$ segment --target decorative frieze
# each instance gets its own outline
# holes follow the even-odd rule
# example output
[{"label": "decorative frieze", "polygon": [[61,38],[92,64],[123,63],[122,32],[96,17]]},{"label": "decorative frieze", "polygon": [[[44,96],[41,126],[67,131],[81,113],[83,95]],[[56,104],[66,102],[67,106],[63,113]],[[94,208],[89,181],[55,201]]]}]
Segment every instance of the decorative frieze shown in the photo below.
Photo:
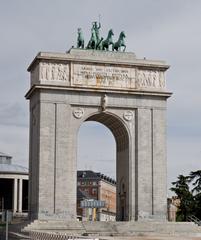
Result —
[{"label": "decorative frieze", "polygon": [[67,64],[57,64],[41,62],[40,65],[40,75],[39,77],[41,81],[53,81],[64,82],[69,81],[69,65]]},{"label": "decorative frieze", "polygon": [[166,84],[165,83],[164,73],[160,71],[150,70],[138,70],[137,73],[136,84],[136,88],[151,88],[160,89],[164,89]]},{"label": "decorative frieze", "polygon": [[120,67],[115,65],[87,64],[76,63],[72,63],[70,68],[68,63],[64,64],[59,63],[41,62],[40,61],[40,65],[35,67],[31,72],[31,79],[32,85],[40,83],[45,84],[49,84],[67,86],[102,89],[101,88],[107,89],[130,90],[143,90],[160,91],[164,91],[166,87],[166,84],[164,75],[164,71],[156,69],[141,69],[137,67],[132,67],[124,66]]}]

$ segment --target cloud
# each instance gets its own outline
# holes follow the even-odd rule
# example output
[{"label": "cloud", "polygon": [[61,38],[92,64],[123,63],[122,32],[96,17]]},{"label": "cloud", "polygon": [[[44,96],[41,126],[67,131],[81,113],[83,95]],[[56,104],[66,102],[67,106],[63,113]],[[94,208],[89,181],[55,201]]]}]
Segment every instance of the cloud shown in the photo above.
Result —
[{"label": "cloud", "polygon": [[18,164],[20,164],[27,167],[28,165],[28,159],[29,153],[28,155],[29,146],[29,142],[28,137],[29,131],[28,127],[25,127],[13,125],[0,125],[0,140],[1,152],[3,152],[12,156],[13,156],[13,163]]},{"label": "cloud", "polygon": [[27,109],[23,108],[23,105],[22,105],[18,102],[15,103],[6,105],[0,105],[1,110],[0,113],[0,125],[6,125],[19,126],[28,127],[28,120]]}]

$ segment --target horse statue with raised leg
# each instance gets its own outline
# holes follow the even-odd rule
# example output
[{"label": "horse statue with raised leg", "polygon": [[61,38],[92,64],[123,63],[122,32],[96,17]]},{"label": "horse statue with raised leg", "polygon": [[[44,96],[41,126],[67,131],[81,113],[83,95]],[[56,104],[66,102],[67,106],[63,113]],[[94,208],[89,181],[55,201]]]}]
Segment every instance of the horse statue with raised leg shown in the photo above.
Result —
[{"label": "horse statue with raised leg", "polygon": [[108,33],[108,34],[107,38],[103,41],[102,40],[101,47],[101,48],[99,49],[108,51],[109,50],[109,46],[112,45],[112,49],[114,44],[113,42],[113,38],[112,37],[114,34],[112,29],[110,29]]},{"label": "horse statue with raised leg", "polygon": [[77,43],[77,48],[84,48],[84,39],[83,35],[82,30],[81,28],[78,28],[78,32]]},{"label": "horse statue with raised leg", "polygon": [[124,32],[125,31],[122,31],[119,36],[119,37],[118,41],[114,43],[113,48],[112,50],[115,51],[113,50],[120,51],[121,51],[121,47],[124,47],[123,51],[125,51],[126,47],[124,39],[126,36]]}]

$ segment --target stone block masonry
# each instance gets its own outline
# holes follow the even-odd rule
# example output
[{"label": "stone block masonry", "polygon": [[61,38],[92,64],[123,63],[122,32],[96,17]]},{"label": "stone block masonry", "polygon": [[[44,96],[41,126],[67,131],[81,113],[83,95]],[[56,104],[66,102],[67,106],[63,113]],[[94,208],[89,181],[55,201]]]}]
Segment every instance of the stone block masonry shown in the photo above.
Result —
[{"label": "stone block masonry", "polygon": [[169,66],[162,61],[141,60],[136,58],[135,53],[109,52],[89,50],[72,49],[67,53],[39,53],[27,70],[31,73],[31,85],[26,97],[30,102],[30,170],[29,215],[31,220],[55,220],[76,221],[76,211],[77,135],[79,128],[84,121],[96,121],[102,123],[112,131],[116,141],[117,153],[116,158],[117,164],[117,220],[128,221],[157,220],[166,220],[166,112],[166,102],[171,93],[166,90],[165,72]]}]

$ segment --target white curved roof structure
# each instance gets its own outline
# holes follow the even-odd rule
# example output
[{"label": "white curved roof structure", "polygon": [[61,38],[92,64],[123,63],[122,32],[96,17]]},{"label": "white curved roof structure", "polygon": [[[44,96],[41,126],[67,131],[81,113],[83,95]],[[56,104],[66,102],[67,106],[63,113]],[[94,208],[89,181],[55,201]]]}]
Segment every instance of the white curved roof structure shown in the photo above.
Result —
[{"label": "white curved roof structure", "polygon": [[0,173],[11,173],[24,174],[28,174],[28,168],[15,164],[12,164],[12,160],[11,162],[12,157],[4,153],[0,152]]}]

